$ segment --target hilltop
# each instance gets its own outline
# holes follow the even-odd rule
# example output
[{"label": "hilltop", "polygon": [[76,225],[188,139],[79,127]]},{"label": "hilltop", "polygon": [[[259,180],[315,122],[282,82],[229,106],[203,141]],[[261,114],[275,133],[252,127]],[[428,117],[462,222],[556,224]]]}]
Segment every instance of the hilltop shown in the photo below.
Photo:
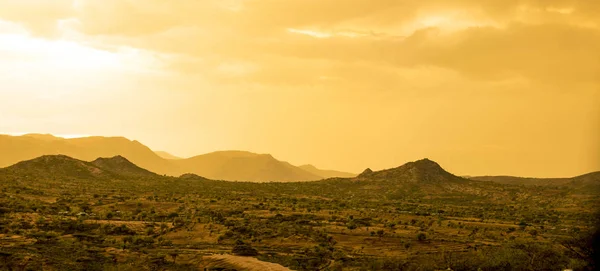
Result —
[{"label": "hilltop", "polygon": [[370,169],[366,169],[365,171],[355,178],[355,180],[371,180],[373,181],[382,180],[406,183],[438,184],[445,183],[464,183],[469,181],[465,178],[459,177],[450,173],[445,170],[437,163],[428,159],[424,159],[407,163],[399,167],[377,171],[373,171]]},{"label": "hilltop", "polygon": [[139,167],[128,160],[124,157],[119,155],[111,158],[99,158],[90,163],[99,168],[110,171],[116,173],[121,176],[128,177],[157,177],[158,175],[148,170]]},{"label": "hilltop", "polygon": [[91,163],[79,160],[63,155],[46,155],[34,159],[20,162],[12,166],[6,168],[0,169],[0,174],[33,179],[45,179],[49,178],[54,179],[104,179],[117,177],[117,175],[98,167]]}]

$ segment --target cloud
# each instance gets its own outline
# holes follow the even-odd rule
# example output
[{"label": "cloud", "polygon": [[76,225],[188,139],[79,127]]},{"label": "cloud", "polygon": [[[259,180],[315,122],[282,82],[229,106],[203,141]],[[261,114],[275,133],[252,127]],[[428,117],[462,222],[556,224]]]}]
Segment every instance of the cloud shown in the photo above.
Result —
[{"label": "cloud", "polygon": [[[600,5],[594,1],[574,0],[496,0],[490,1],[456,0],[450,1],[366,0],[242,0],[216,1],[106,0],[102,1],[80,0],[37,1],[29,0],[1,0],[0,18],[25,25],[34,35],[55,36],[57,22],[67,19],[89,44],[102,48],[132,47],[164,54],[165,68],[184,73],[199,72],[219,82],[253,82],[261,84],[288,84],[292,85],[329,84],[337,80],[356,80],[367,73],[390,84],[398,79],[406,68],[434,67],[456,71],[468,77],[480,80],[495,80],[521,76],[539,82],[599,82],[600,32]],[[340,65],[352,65],[354,70],[350,77],[347,71],[341,73]],[[236,69],[222,69],[227,65],[238,65]]]},{"label": "cloud", "polygon": [[52,37],[58,34],[58,24],[59,20],[68,18],[75,15],[72,5],[72,0],[54,0],[50,1],[42,0],[0,0],[0,19],[8,21],[12,21],[21,24],[27,28],[35,35],[47,37]]}]

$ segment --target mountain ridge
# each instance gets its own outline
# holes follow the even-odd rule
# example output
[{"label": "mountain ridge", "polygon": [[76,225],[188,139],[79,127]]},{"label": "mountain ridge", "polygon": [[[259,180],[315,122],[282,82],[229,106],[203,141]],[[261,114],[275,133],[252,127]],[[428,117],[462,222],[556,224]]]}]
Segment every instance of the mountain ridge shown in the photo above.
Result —
[{"label": "mountain ridge", "polygon": [[[428,159],[423,159],[403,164],[398,167],[376,171],[367,170],[363,173],[353,178],[331,178],[319,180],[314,180],[316,184],[322,184],[335,190],[337,185],[354,187],[363,193],[380,193],[389,197],[405,197],[415,194],[434,196],[439,195],[469,195],[483,197],[493,195],[506,194],[501,185],[517,186],[513,184],[502,184],[491,181],[466,179],[455,175],[445,170],[437,163]],[[63,180],[78,179],[101,180],[118,179],[122,180],[135,179],[161,180],[166,179],[196,180],[200,181],[211,180],[220,180],[191,173],[187,173],[177,177],[162,176],[140,167],[133,163],[123,156],[116,156],[108,158],[98,158],[91,162],[87,162],[63,155],[45,155],[40,157],[20,162],[12,166],[0,169],[0,177],[26,178]],[[560,183],[552,183],[558,186],[569,187],[576,190],[594,193],[600,193],[600,172],[593,172],[574,177]],[[273,158],[268,155],[261,155],[267,159]]]},{"label": "mountain ridge", "polygon": [[[332,177],[334,171],[322,171],[323,176],[316,172],[312,172],[276,159],[271,154],[258,154],[245,151],[221,151],[199,155],[184,159],[166,159],[140,142],[122,137],[107,137],[95,136],[76,138],[62,138],[47,134],[28,134],[19,136],[0,135],[0,150],[3,154],[0,158],[0,167],[6,167],[22,161],[36,158],[45,155],[65,155],[85,161],[92,161],[99,157],[112,157],[121,155],[140,167],[162,175],[179,176],[186,173],[191,173],[211,179],[250,181],[276,181],[280,182],[297,181],[309,181]],[[348,176],[340,172],[338,177]]]}]

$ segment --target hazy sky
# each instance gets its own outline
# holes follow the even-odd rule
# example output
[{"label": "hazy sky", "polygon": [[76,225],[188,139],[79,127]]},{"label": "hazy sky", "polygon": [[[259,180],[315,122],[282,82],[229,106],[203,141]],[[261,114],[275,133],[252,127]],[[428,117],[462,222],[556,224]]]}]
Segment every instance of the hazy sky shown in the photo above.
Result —
[{"label": "hazy sky", "polygon": [[319,167],[359,172],[368,167],[379,169],[398,166],[408,161],[428,157],[456,174],[482,175],[570,176],[600,169],[600,1],[586,0],[237,0],[0,0],[0,133],[44,132],[57,134],[120,135],[184,157],[217,150],[237,149],[270,154],[294,164],[312,163]]}]

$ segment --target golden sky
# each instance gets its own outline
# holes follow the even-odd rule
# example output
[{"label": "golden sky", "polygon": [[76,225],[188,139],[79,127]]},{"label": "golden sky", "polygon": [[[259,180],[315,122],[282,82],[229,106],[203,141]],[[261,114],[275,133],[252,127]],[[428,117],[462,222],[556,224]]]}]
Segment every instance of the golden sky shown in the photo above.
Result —
[{"label": "golden sky", "polygon": [[572,176],[600,169],[600,1],[580,0],[255,0],[0,0],[0,133],[37,132],[74,135],[118,135],[136,139],[157,150],[165,150],[184,157],[219,150],[237,149],[269,154],[295,164],[313,163],[319,167],[358,172],[367,167],[378,169],[398,166],[408,161],[428,157],[454,173],[474,175]]}]

